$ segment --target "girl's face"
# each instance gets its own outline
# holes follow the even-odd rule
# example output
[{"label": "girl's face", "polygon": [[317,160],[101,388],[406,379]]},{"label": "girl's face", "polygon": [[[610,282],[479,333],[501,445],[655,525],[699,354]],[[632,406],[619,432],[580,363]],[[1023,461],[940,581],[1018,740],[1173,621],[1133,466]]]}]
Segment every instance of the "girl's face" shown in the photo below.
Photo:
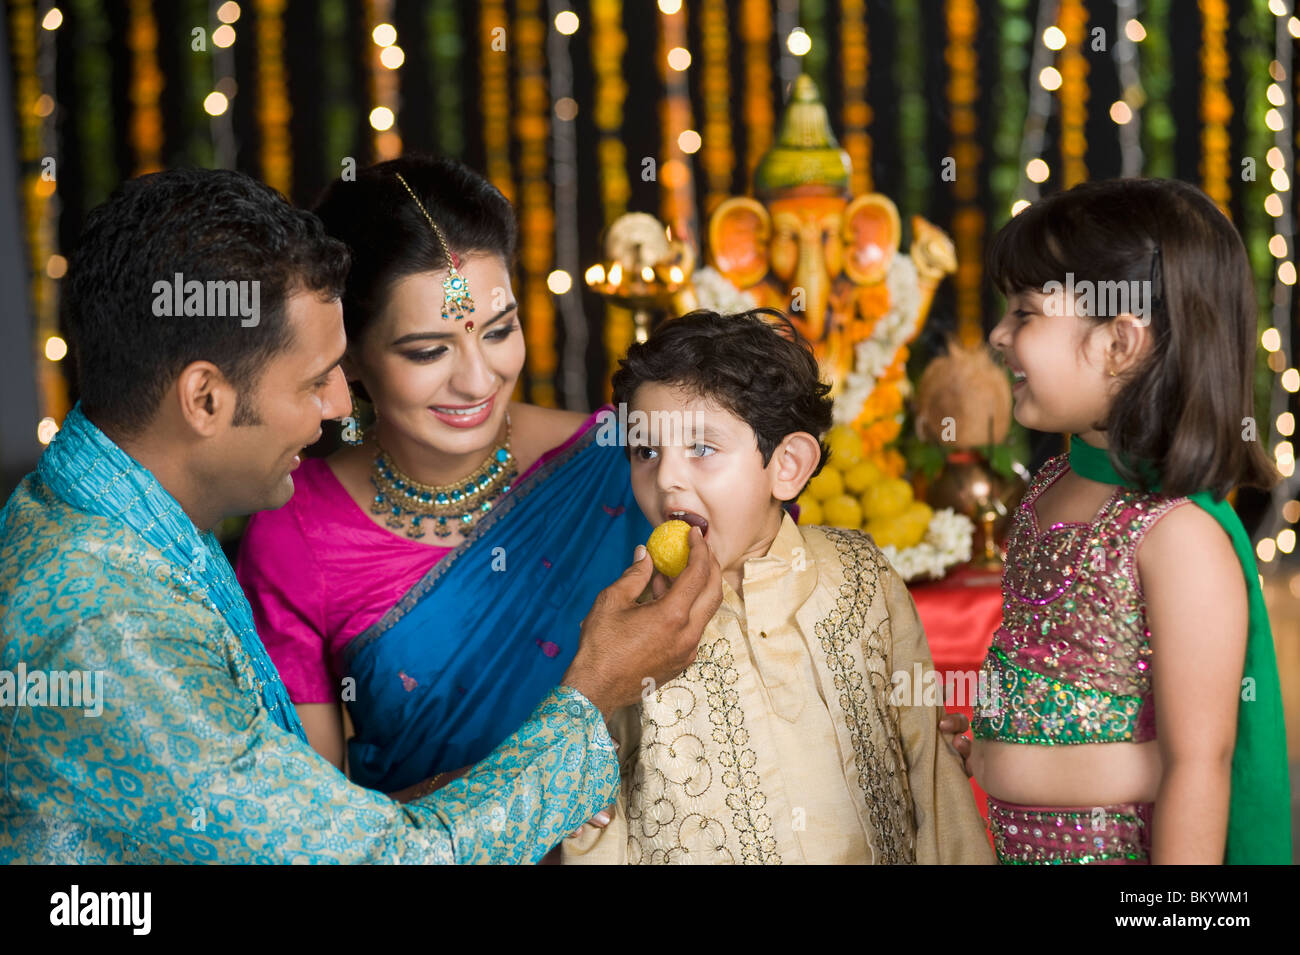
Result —
[{"label": "girl's face", "polygon": [[1009,295],[1005,314],[988,338],[1016,377],[1013,385],[1014,417],[1025,427],[1046,432],[1089,434],[1106,418],[1113,390],[1119,379],[1109,375],[1106,350],[1112,338],[1105,327],[1077,314],[1072,297],[1060,296],[1062,314],[1044,314],[1045,294],[1033,289]]},{"label": "girl's face", "polygon": [[[488,449],[498,438],[512,392],[524,364],[525,347],[506,263],[499,255],[462,256],[460,268],[476,306],[470,317],[454,321],[442,319],[444,271],[416,273],[399,280],[392,289],[386,305],[349,359],[350,371],[361,378],[387,434],[449,455],[469,455]],[[472,331],[465,330],[468,321],[474,322]]]}]

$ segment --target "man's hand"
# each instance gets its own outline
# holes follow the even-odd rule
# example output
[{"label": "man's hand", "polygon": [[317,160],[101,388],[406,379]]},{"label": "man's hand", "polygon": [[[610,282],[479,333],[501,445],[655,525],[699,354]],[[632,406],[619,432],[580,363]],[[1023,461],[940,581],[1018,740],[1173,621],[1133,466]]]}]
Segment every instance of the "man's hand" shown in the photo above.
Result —
[{"label": "man's hand", "polygon": [[722,570],[711,554],[699,529],[692,527],[689,537],[690,557],[686,568],[659,598],[638,606],[637,601],[651,580],[653,563],[642,547],[638,547],[636,561],[621,577],[598,595],[581,628],[580,648],[561,682],[583,693],[606,717],[614,710],[640,701],[646,677],[661,685],[681,674],[694,661],[703,630],[722,601]]},{"label": "man's hand", "polygon": [[951,713],[943,716],[938,723],[940,732],[946,735],[955,734],[950,742],[954,749],[961,758],[964,771],[969,778],[973,775],[968,763],[971,750],[971,740],[963,735],[970,726],[969,720],[962,713]]}]

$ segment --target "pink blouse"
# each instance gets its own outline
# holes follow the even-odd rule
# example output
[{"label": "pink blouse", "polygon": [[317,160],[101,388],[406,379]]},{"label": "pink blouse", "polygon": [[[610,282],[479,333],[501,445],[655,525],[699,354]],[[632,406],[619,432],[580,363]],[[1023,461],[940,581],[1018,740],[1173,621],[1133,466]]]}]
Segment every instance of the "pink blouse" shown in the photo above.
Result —
[{"label": "pink blouse", "polygon": [[234,570],[252,606],[256,627],[295,704],[340,702],[340,657],[348,642],[378,620],[452,548],[429,544],[390,533],[365,514],[334,475],[325,459],[306,459],[293,474],[295,493],[281,509],[253,514],[244,535]]},{"label": "pink blouse", "polygon": [[[293,472],[294,494],[281,509],[259,512],[251,516],[235,564],[236,575],[252,607],[257,630],[294,703],[338,703],[341,697],[342,653],[350,641],[379,620],[453,548],[410,539],[386,530],[361,509],[333,473],[325,459],[307,459]],[[562,444],[540,456],[514,484],[517,488],[533,471],[572,444],[594,424],[601,410],[596,411]]]}]

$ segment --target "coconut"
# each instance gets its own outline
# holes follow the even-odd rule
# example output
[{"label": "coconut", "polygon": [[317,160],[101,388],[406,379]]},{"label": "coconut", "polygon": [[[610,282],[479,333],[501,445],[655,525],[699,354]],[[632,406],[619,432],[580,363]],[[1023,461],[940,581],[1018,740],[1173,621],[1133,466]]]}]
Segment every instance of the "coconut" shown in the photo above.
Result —
[{"label": "coconut", "polygon": [[1005,439],[1010,425],[1012,401],[1010,384],[1005,370],[994,362],[988,348],[981,342],[969,348],[954,339],[949,341],[947,353],[932,360],[921,376],[916,392],[916,424],[918,437],[941,445],[948,450],[967,449],[989,444],[1001,444]]}]

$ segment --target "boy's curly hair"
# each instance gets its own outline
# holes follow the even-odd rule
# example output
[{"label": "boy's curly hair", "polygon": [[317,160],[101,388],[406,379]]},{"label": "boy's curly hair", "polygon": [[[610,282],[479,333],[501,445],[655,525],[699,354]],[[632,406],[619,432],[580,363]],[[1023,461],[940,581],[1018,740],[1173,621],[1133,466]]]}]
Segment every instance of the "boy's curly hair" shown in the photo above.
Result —
[{"label": "boy's curly hair", "polygon": [[822,382],[813,351],[786,316],[772,308],[759,308],[729,316],[702,309],[665,322],[654,331],[647,342],[632,344],[613,377],[614,405],[629,404],[638,387],[649,382],[678,386],[715,402],[747,423],[755,434],[765,468],[782,440],[792,433],[806,432],[818,439],[822,451],[814,475],[820,471],[830,453],[822,437],[832,424],[831,386]]}]

